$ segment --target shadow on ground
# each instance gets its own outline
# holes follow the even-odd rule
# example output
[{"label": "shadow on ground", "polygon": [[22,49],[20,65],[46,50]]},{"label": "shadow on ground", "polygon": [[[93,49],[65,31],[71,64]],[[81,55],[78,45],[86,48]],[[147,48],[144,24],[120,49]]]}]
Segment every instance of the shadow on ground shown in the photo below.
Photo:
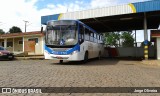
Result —
[{"label": "shadow on ground", "polygon": [[0,63],[2,61],[18,61],[15,59],[11,60],[7,59],[0,59]]},{"label": "shadow on ground", "polygon": [[[59,63],[58,61],[55,63],[51,63],[52,65],[56,65],[54,64],[59,65],[75,65],[78,66],[76,65],[90,66],[99,66],[104,65],[102,66],[107,65],[115,65],[119,63],[119,61],[142,61],[142,59],[140,58],[133,58],[135,59],[129,58],[130,59],[122,58],[103,58],[99,60],[96,58],[94,59],[87,60],[89,61],[85,63],[82,61],[69,61],[71,62],[67,61],[63,62],[64,63]],[[131,65],[133,64],[129,64],[127,65]]]}]

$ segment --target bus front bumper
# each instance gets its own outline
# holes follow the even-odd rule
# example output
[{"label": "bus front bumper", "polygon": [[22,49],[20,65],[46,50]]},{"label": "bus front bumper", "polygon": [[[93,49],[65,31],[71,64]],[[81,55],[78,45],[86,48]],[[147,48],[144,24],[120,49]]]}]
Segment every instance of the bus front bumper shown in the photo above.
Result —
[{"label": "bus front bumper", "polygon": [[83,53],[77,52],[79,53],[76,53],[68,55],[59,55],[49,54],[45,54],[45,59],[50,59],[57,60],[61,60],[74,61],[80,61],[84,59],[84,57]]}]

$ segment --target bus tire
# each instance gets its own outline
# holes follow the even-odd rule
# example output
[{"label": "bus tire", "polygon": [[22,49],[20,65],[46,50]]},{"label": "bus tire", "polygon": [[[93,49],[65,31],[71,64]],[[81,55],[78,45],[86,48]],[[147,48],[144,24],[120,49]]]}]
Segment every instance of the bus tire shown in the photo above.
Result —
[{"label": "bus tire", "polygon": [[85,52],[84,58],[83,62],[84,61],[85,64],[88,60],[88,52]]},{"label": "bus tire", "polygon": [[63,62],[63,60],[61,60],[58,62],[62,64]]}]

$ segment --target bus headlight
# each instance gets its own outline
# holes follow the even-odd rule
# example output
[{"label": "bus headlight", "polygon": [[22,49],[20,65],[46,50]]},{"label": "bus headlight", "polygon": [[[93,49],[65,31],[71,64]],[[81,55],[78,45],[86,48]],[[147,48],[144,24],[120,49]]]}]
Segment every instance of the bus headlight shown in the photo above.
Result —
[{"label": "bus headlight", "polygon": [[45,50],[45,53],[50,54],[49,52]]},{"label": "bus headlight", "polygon": [[3,55],[2,51],[1,53],[0,51],[0,56]]},{"label": "bus headlight", "polygon": [[79,52],[77,51],[79,50],[76,50],[71,53],[72,55]]}]

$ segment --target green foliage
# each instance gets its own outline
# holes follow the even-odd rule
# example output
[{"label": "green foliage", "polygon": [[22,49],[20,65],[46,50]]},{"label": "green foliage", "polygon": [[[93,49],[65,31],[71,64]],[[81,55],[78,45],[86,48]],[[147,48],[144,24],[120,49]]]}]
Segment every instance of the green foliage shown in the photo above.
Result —
[{"label": "green foliage", "polygon": [[125,47],[134,47],[134,40],[132,32],[123,32],[121,36],[122,42],[122,46]]},{"label": "green foliage", "polygon": [[113,46],[118,47],[118,42],[120,38],[120,34],[116,32],[110,32],[112,33],[107,33],[103,34],[105,35],[105,43],[106,45],[110,45]]},{"label": "green foliage", "polygon": [[8,32],[13,33],[22,33],[22,31],[19,27],[15,26],[14,26],[8,30],[10,31]]},{"label": "green foliage", "polygon": [[0,29],[0,34],[4,34],[6,33],[2,30],[4,29]]},{"label": "green foliage", "polygon": [[134,40],[132,32],[124,32],[121,34],[117,32],[113,32],[111,33],[107,33],[103,34],[105,35],[105,44],[108,45],[118,47],[118,44],[121,40],[122,42],[122,46],[125,47],[133,47],[134,45]]}]

